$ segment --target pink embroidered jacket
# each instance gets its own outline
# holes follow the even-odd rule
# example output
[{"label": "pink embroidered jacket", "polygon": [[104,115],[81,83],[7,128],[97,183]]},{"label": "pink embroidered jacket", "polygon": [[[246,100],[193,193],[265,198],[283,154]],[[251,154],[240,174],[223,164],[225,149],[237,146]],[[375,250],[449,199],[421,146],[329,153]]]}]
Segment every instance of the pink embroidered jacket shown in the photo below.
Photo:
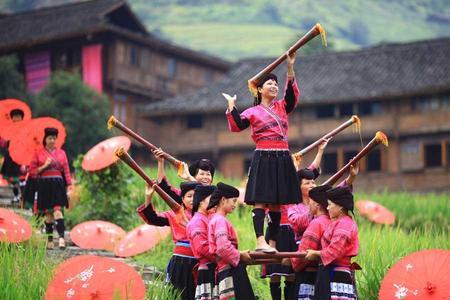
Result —
[{"label": "pink embroidered jacket", "polygon": [[216,255],[217,269],[219,272],[228,266],[235,267],[239,264],[240,258],[240,254],[238,250],[238,238],[236,233],[232,225],[223,215],[215,213],[209,223],[208,228],[208,232],[209,252]]},{"label": "pink embroidered jacket", "polygon": [[[298,252],[303,252],[309,249],[317,250],[321,250],[321,239],[325,231],[331,223],[331,221],[328,215],[324,214],[316,217],[312,219],[312,220],[304,232],[298,247]],[[293,268],[297,273],[303,269],[308,266],[317,266],[317,262],[309,262],[303,259],[295,258],[291,259]]]},{"label": "pink embroidered jacket", "polygon": [[[67,185],[71,185],[72,181],[68,162],[66,154],[64,150],[57,148],[50,152],[44,148],[43,149],[36,151],[30,164],[30,176],[34,178],[41,177],[41,178],[50,177],[60,177],[64,176]],[[38,175],[38,168],[43,165],[44,165],[48,157],[52,158],[52,162],[49,167],[44,170]]]},{"label": "pink embroidered jacket", "polygon": [[247,109],[240,115],[235,107],[232,111],[227,110],[226,114],[230,131],[235,132],[241,131],[251,126],[251,133],[257,149],[288,149],[288,114],[294,110],[298,102],[300,94],[295,78],[287,78],[286,83],[284,99],[280,100],[274,100],[269,108],[261,104]]},{"label": "pink embroidered jacket", "polygon": [[208,233],[208,227],[209,221],[209,217],[200,212],[196,212],[192,218],[189,222],[186,229],[187,235],[191,245],[191,247],[195,257],[199,260],[200,265],[205,264],[209,262],[215,262],[216,260],[215,256],[209,252]]},{"label": "pink embroidered jacket", "polygon": [[[191,248],[188,242],[188,239],[186,231],[186,226],[179,222],[175,213],[171,210],[160,213],[157,213],[152,203],[150,203],[146,208],[144,203],[137,208],[137,212],[144,221],[148,224],[158,226],[170,226],[172,235],[172,239],[176,246],[174,249],[174,253],[179,255],[188,256],[194,256]],[[192,219],[191,218],[191,211],[185,210],[185,215],[188,220]]]},{"label": "pink embroidered jacket", "polygon": [[321,241],[321,260],[324,265],[334,264],[338,266],[349,267],[351,263],[351,257],[358,255],[359,246],[358,229],[355,221],[349,216],[345,215],[336,220],[333,221],[323,234]]}]

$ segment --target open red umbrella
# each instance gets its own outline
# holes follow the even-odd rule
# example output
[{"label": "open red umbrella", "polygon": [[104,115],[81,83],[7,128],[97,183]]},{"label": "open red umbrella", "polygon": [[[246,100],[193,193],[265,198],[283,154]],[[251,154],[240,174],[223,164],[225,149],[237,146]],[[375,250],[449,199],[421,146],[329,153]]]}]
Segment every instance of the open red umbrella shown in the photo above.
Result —
[{"label": "open red umbrella", "polygon": [[20,100],[16,99],[2,99],[4,100],[0,100],[0,122],[3,123],[3,121],[11,122],[10,113],[12,110],[17,109],[21,110],[25,113],[24,114],[23,120],[30,120],[32,116],[30,107],[24,102]]},{"label": "open red umbrella", "polygon": [[133,268],[122,262],[113,259],[89,255],[77,256],[69,259],[60,264],[56,269],[55,275],[49,284],[45,296],[46,300],[66,299],[75,300],[95,299],[98,300],[123,299],[132,300],[144,299],[146,291],[144,283],[141,277]]},{"label": "open red umbrella", "polygon": [[81,223],[75,226],[70,232],[70,238],[75,244],[81,248],[86,249],[92,249],[113,251],[115,246],[127,233],[120,227],[110,222],[102,221],[96,220],[98,221],[89,221]]},{"label": "open red umbrella", "polygon": [[116,246],[114,250],[115,255],[121,257],[128,257],[136,255],[147,251],[151,249],[155,246],[168,235],[170,234],[170,227],[160,227],[146,224],[142,224],[128,233]]},{"label": "open red umbrella", "polygon": [[49,117],[31,119],[24,128],[17,133],[17,135],[12,138],[10,142],[9,150],[11,158],[19,165],[29,165],[31,161],[35,151],[42,149],[43,145],[43,139],[45,135],[45,128],[50,127],[57,128],[59,132],[55,145],[58,149],[64,144],[66,136],[66,131],[63,125],[59,120]]},{"label": "open red umbrella", "polygon": [[1,138],[8,141],[10,140],[18,134],[23,128],[27,126],[28,122],[30,122],[30,120],[22,120],[24,121],[12,122],[6,122],[2,125],[0,125],[0,138]]},{"label": "open red umbrella", "polygon": [[394,214],[389,210],[380,204],[376,202],[368,200],[360,200],[355,203],[356,207],[360,214],[368,219],[372,222],[379,224],[383,224],[390,225],[394,224],[396,218]]},{"label": "open red umbrella", "polygon": [[24,219],[11,210],[0,208],[0,242],[15,243],[25,241],[31,237],[32,233],[32,228],[30,224]]},{"label": "open red umbrella", "polygon": [[84,170],[89,171],[96,171],[104,169],[118,161],[119,159],[115,154],[115,150],[120,147],[123,147],[127,152],[131,146],[131,142],[129,138],[125,136],[117,136],[112,138],[105,140],[99,143],[93,147],[88,151],[84,157],[81,165]]},{"label": "open red umbrella", "polygon": [[411,254],[398,261],[386,274],[381,284],[379,295],[380,300],[412,299],[423,300],[446,300],[450,299],[450,251],[446,250],[423,250]]}]

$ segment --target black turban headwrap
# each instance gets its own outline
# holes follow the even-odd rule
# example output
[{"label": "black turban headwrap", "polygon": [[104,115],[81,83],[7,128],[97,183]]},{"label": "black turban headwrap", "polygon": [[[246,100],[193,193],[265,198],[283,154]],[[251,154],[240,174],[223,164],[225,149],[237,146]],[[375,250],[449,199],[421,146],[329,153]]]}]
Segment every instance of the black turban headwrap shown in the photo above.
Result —
[{"label": "black turban headwrap", "polygon": [[[299,181],[300,186],[302,182],[302,179],[313,180],[313,179],[315,180],[320,174],[320,169],[316,168],[312,169],[312,170],[308,168],[304,168],[297,171],[297,177]],[[302,193],[300,196],[301,197],[300,202],[304,201],[303,200],[302,197]]]},{"label": "black turban headwrap", "polygon": [[22,119],[24,116],[24,114],[23,110],[19,109],[13,109],[12,111],[11,109],[9,116],[10,114],[10,118],[11,118],[16,115],[20,115]]},{"label": "black turban headwrap", "polygon": [[45,147],[45,139],[49,136],[53,136],[57,137],[59,132],[57,128],[49,127],[48,127],[44,129],[44,133],[43,144]]},{"label": "black turban headwrap", "polygon": [[328,190],[326,193],[329,200],[341,206],[348,211],[353,211],[354,206],[354,202],[353,195],[348,187],[338,187]]},{"label": "black turban headwrap", "polygon": [[327,194],[326,192],[331,189],[332,189],[332,186],[327,184],[327,185],[316,186],[309,191],[309,197],[320,205],[321,207],[326,209],[328,204],[328,199]]},{"label": "black turban headwrap", "polygon": [[203,186],[205,185],[198,184],[195,188],[195,190],[193,200],[193,207],[192,211],[193,213],[197,212],[198,209],[201,201],[202,201],[209,196],[212,195],[216,188],[215,186],[211,185]]},{"label": "black turban headwrap", "polygon": [[221,182],[220,181],[217,185],[217,189],[213,192],[209,202],[208,209],[210,209],[218,205],[222,197],[229,198],[234,198],[239,197],[239,190],[235,188],[234,187]]},{"label": "black turban headwrap", "polygon": [[181,197],[184,197],[186,193],[190,191],[195,189],[200,183],[195,181],[191,181],[189,182],[182,182],[180,185],[181,193]]},{"label": "black turban headwrap", "polygon": [[215,168],[212,162],[208,159],[201,159],[194,162],[194,163],[189,166],[189,170],[190,174],[194,176],[194,178],[197,174],[199,169],[206,171],[210,171],[212,177],[214,177]]}]

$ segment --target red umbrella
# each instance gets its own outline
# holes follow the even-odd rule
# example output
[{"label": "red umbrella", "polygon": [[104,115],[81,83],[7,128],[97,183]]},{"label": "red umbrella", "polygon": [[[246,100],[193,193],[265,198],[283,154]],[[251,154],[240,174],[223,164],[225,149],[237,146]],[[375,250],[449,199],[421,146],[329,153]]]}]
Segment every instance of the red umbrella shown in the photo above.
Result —
[{"label": "red umbrella", "polygon": [[64,126],[59,120],[49,117],[31,119],[24,128],[18,132],[16,136],[11,139],[9,149],[11,157],[18,165],[29,165],[32,159],[34,152],[43,148],[43,139],[45,134],[44,130],[48,127],[58,128],[59,133],[55,145],[58,149],[65,143],[66,133]]},{"label": "red umbrella", "polygon": [[391,225],[395,223],[396,216],[389,210],[380,204],[376,202],[368,200],[360,200],[355,202],[356,207],[361,215],[364,216],[371,221],[375,223],[382,224]]},{"label": "red umbrella", "polygon": [[111,165],[118,161],[119,159],[115,154],[115,150],[119,147],[123,147],[127,152],[131,146],[131,142],[129,138],[125,136],[117,136],[112,138],[105,140],[99,143],[93,147],[88,151],[84,157],[81,165],[84,170],[89,171],[97,171],[106,168]]},{"label": "red umbrella", "polygon": [[379,300],[409,299],[426,300],[426,299],[435,300],[439,299],[444,300],[450,299],[450,251],[442,250],[423,250],[411,254],[398,261],[386,274],[381,284],[379,292]]},{"label": "red umbrella", "polygon": [[115,246],[127,233],[120,227],[112,223],[104,221],[88,221],[79,224],[74,227],[70,232],[70,238],[75,244],[81,248],[86,249],[92,249],[113,251]]},{"label": "red umbrella", "polygon": [[4,126],[0,126],[0,138],[4,139],[9,141],[10,140],[18,134],[23,128],[27,126],[30,121],[31,120],[25,120],[27,121],[9,122],[4,122]]},{"label": "red umbrella", "polygon": [[144,299],[146,291],[144,283],[141,277],[133,268],[122,262],[113,259],[89,255],[72,257],[60,264],[56,269],[55,274],[52,280],[48,285],[45,297],[46,300],[63,299],[79,300],[92,299],[100,300],[119,299],[127,299],[131,300]]},{"label": "red umbrella", "polygon": [[28,105],[24,102],[20,100],[16,99],[2,99],[4,100],[0,100],[0,122],[6,121],[11,123],[10,112],[15,109],[19,109],[23,111],[24,115],[23,120],[30,120],[32,116],[31,111],[31,110]]},{"label": "red umbrella", "polygon": [[11,210],[0,208],[0,242],[14,243],[21,242],[27,240],[31,237],[32,233],[32,228],[30,224],[24,219],[15,213]]},{"label": "red umbrella", "polygon": [[136,255],[147,251],[151,249],[155,246],[162,240],[170,233],[170,227],[159,227],[151,225],[146,224],[142,224],[128,233],[116,246],[114,250],[115,255],[121,257],[128,257]]}]

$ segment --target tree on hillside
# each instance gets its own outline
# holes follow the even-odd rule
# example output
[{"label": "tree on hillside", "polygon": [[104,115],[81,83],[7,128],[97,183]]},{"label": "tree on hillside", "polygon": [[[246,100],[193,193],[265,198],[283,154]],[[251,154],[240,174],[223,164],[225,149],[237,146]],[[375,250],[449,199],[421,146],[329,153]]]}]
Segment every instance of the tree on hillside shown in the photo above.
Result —
[{"label": "tree on hillside", "polygon": [[351,40],[356,44],[362,46],[367,46],[369,41],[369,29],[365,23],[358,19],[354,19],[350,21],[349,26],[348,33],[350,40]]},{"label": "tree on hillside", "polygon": [[[322,43],[320,36],[316,37],[301,48],[298,52],[298,54],[305,55],[315,54],[329,52],[333,52],[334,50],[334,43],[333,43],[328,40],[327,43],[327,47],[325,47]],[[286,50],[290,48],[293,44],[299,40],[304,33],[303,33],[296,36],[288,42],[286,46],[285,47]]]},{"label": "tree on hillside", "polygon": [[65,146],[69,159],[72,160],[79,154],[85,153],[88,149],[101,140],[109,136],[109,133],[106,126],[106,122],[110,114],[108,101],[106,97],[100,95],[85,85],[84,84],[79,74],[75,74],[64,71],[57,71],[52,76],[51,80],[44,90],[37,95],[33,105],[34,111],[34,116],[50,116],[60,120],[64,123],[67,134]]},{"label": "tree on hillside", "polygon": [[15,98],[23,100],[28,103],[27,99],[28,99],[23,78],[17,68],[18,60],[16,56],[4,56],[0,58],[0,99],[11,98]]}]

